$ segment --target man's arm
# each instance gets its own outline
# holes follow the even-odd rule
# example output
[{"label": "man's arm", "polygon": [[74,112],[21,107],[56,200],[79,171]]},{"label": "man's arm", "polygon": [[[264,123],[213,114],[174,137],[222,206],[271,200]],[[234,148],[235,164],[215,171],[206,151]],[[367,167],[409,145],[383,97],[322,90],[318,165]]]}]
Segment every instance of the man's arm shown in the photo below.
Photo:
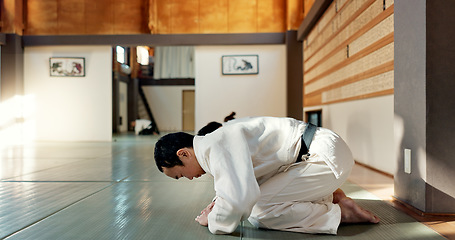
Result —
[{"label": "man's arm", "polygon": [[208,215],[208,226],[210,231],[214,234],[226,234],[231,233],[235,230],[242,219],[248,218],[254,205],[260,197],[260,190],[254,174],[253,165],[248,146],[248,144],[241,133],[243,131],[234,131],[227,134],[223,135],[217,146],[212,146],[210,156],[212,168],[212,174],[214,177],[216,194],[217,198],[211,212]]}]

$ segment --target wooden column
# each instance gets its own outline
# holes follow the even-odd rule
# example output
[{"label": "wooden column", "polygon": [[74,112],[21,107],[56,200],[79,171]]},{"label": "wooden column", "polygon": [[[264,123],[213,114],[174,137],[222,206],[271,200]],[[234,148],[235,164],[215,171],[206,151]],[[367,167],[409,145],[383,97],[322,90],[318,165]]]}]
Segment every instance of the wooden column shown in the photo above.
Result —
[{"label": "wooden column", "polygon": [[303,120],[303,65],[302,61],[303,57],[302,42],[297,40],[297,31],[287,31],[286,35],[287,67],[287,116],[297,119]]},{"label": "wooden column", "polygon": [[1,101],[4,101],[10,99],[16,95],[23,95],[24,89],[23,67],[24,63],[23,60],[23,56],[22,37],[18,35],[14,34],[5,34],[5,44],[1,46],[1,78],[0,97]]}]

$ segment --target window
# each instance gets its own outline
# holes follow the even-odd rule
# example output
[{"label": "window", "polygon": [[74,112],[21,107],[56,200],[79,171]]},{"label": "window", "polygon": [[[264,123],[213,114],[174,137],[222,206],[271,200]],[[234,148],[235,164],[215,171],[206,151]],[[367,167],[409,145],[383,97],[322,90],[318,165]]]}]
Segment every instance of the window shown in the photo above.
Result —
[{"label": "window", "polygon": [[149,51],[147,47],[139,46],[138,46],[136,50],[137,54],[137,62],[142,65],[149,65]]},{"label": "window", "polygon": [[122,64],[127,64],[126,58],[127,56],[126,52],[124,47],[118,46],[116,48],[117,61]]}]

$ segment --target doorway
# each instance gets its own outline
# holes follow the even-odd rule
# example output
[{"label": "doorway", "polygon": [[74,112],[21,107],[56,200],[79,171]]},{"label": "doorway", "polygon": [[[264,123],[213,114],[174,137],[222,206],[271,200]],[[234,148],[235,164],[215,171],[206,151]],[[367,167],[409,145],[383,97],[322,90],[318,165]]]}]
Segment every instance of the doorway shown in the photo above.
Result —
[{"label": "doorway", "polygon": [[195,90],[183,90],[182,93],[182,102],[183,100],[182,109],[182,130],[185,131],[194,131],[195,119]]}]

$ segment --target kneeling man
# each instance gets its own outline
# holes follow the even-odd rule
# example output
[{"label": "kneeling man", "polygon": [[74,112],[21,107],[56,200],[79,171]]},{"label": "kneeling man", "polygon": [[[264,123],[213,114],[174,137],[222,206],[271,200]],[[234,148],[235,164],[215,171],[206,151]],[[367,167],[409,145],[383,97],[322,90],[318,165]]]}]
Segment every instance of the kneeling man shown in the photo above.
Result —
[{"label": "kneeling man", "polygon": [[346,181],[354,162],[351,152],[345,142],[333,131],[323,128],[316,128],[307,154],[303,138],[308,124],[291,118],[254,117],[233,120],[223,124],[223,126],[204,136],[195,136],[182,132],[169,134],[161,138],[155,145],[155,159],[158,169],[168,176],[177,179],[185,177],[191,180],[209,172],[213,177],[216,195],[212,203],[207,206],[195,220],[202,225],[207,226],[212,234],[225,234],[232,233],[242,220],[248,219],[255,227],[297,232],[336,234],[340,223],[356,223],[363,222],[378,223],[379,219],[373,214],[357,205],[353,200],[347,197],[339,187]]}]

